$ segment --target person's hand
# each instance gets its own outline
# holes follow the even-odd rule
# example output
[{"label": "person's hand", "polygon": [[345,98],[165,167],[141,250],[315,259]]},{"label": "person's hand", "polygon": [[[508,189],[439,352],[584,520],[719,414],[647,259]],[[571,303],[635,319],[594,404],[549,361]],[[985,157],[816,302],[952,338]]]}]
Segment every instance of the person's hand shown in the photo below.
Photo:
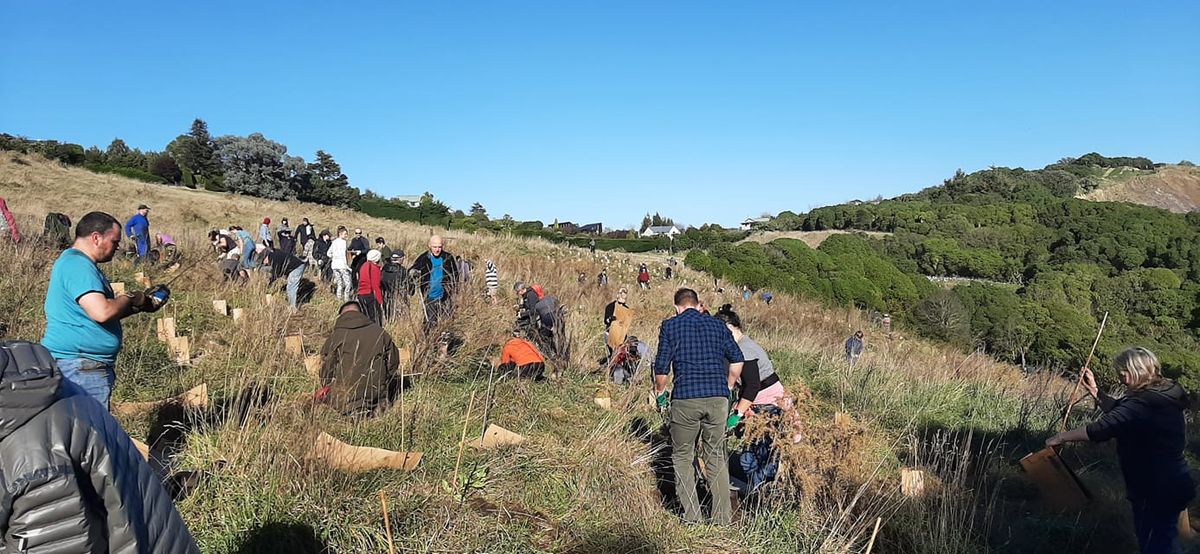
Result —
[{"label": "person's hand", "polygon": [[150,305],[149,309],[143,311],[154,312],[161,308],[168,300],[170,296],[170,289],[165,285],[155,285],[144,292],[145,297]]},{"label": "person's hand", "polygon": [[1080,381],[1083,387],[1094,397],[1098,397],[1098,388],[1095,382],[1094,375],[1090,368],[1085,367],[1081,369]]},{"label": "person's hand", "polygon": [[1056,447],[1064,443],[1064,441],[1061,433],[1054,435],[1050,437],[1044,442],[1047,447]]},{"label": "person's hand", "polygon": [[146,312],[155,311],[151,300],[143,291],[131,292],[125,294],[130,299],[129,302],[135,313],[140,312]]},{"label": "person's hand", "polygon": [[668,390],[664,390],[656,396],[656,405],[659,412],[662,412],[666,410],[669,404],[669,400],[670,394]]},{"label": "person's hand", "polygon": [[735,410],[730,413],[727,419],[726,424],[726,430],[728,431],[734,429],[742,420],[744,416],[739,412]]}]

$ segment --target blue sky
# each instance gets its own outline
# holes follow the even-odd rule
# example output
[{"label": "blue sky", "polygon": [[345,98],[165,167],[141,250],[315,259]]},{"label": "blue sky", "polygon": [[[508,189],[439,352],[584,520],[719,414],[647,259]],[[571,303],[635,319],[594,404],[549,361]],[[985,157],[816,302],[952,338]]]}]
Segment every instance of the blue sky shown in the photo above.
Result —
[{"label": "blue sky", "polygon": [[159,149],[201,116],[215,135],[261,132],[309,160],[318,148],[333,153],[355,185],[389,195],[430,191],[458,209],[481,201],[493,216],[635,225],[646,211],[657,211],[683,222],[733,224],[748,216],[918,190],[953,174],[994,165],[1040,167],[1064,156],[1096,151],[1109,155],[1145,155],[1157,161],[1200,160],[1200,2],[941,2],[904,5],[894,2],[647,2],[519,1],[390,3],[216,2],[0,2],[0,132],[104,146],[116,136],[142,149]]}]

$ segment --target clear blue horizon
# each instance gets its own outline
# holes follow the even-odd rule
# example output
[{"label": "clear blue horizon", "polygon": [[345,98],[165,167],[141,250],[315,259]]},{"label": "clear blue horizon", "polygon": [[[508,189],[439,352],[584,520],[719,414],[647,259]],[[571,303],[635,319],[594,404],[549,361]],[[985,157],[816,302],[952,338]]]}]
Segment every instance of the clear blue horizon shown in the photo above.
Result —
[{"label": "clear blue horizon", "polygon": [[310,161],[318,148],[333,154],[356,186],[386,195],[432,193],[459,210],[481,201],[492,217],[597,222],[616,228],[638,224],[645,212],[657,212],[683,223],[732,225],[747,217],[920,190],[955,173],[994,166],[1034,168],[1092,151],[1172,162],[1200,157],[1200,4],[1193,2],[933,3],[839,3],[809,8],[798,2],[520,2],[392,4],[347,7],[290,2],[232,3],[77,3],[52,2],[0,3],[6,34],[0,45],[0,132],[104,146],[117,136],[138,148],[160,150],[200,116],[214,135],[262,133]]}]

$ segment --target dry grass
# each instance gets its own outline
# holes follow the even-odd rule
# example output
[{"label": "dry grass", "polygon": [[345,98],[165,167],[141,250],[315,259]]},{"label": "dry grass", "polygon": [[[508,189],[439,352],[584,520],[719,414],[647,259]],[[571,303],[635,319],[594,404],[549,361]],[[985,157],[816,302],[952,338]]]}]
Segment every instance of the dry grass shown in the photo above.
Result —
[{"label": "dry grass", "polygon": [[[730,528],[686,527],[662,507],[654,471],[663,454],[652,433],[659,418],[644,401],[650,377],[642,371],[631,389],[614,391],[614,405],[625,409],[606,413],[590,401],[604,379],[595,369],[603,350],[601,311],[620,284],[633,284],[638,261],[662,258],[613,255],[600,259],[538,240],[449,232],[447,250],[476,261],[476,291],[482,291],[482,261],[493,258],[501,270],[502,297],[493,305],[478,293],[461,297],[453,326],[467,344],[448,359],[439,359],[421,333],[415,304],[408,318],[388,325],[397,342],[415,349],[414,370],[423,373],[398,406],[374,421],[350,422],[307,401],[315,385],[299,358],[284,352],[282,336],[301,332],[308,352],[315,352],[335,319],[336,300],[323,291],[293,319],[280,301],[263,307],[267,286],[260,277],[241,287],[224,284],[210,265],[202,262],[174,283],[176,293],[166,311],[195,344],[194,363],[184,368],[171,363],[148,315],[127,319],[125,349],[118,363],[117,401],[150,400],[208,382],[216,407],[207,415],[175,425],[182,435],[173,467],[206,471],[207,478],[179,507],[206,551],[302,551],[323,546],[337,552],[382,552],[387,550],[377,491],[388,494],[395,545],[403,551],[706,552],[862,552],[877,516],[887,520],[876,552],[959,552],[983,545],[988,527],[973,511],[987,495],[978,465],[962,461],[979,452],[969,439],[941,453],[913,446],[928,428],[966,429],[989,433],[1045,427],[1060,396],[1054,380],[1027,380],[1014,368],[977,355],[954,352],[896,333],[888,340],[856,311],[836,310],[780,294],[771,307],[716,295],[707,276],[680,267],[676,282],[643,292],[631,285],[630,304],[638,313],[632,332],[653,342],[659,322],[672,313],[670,297],[676,285],[694,285],[711,308],[732,301],[752,335],[771,351],[786,385],[796,397],[804,440],[783,446],[784,473]],[[335,209],[154,186],[0,153],[0,191],[30,234],[36,234],[46,211],[62,211],[76,219],[86,211],[104,210],[124,219],[140,201],[152,205],[152,229],[174,234],[189,260],[206,257],[205,230],[234,223],[253,229],[263,216],[311,219],[319,227],[358,226],[415,256],[433,230]],[[541,283],[570,309],[566,327],[575,347],[556,380],[540,384],[508,380],[498,382],[490,420],[530,438],[526,443],[492,452],[467,451],[459,476],[465,490],[449,490],[469,395],[482,399],[487,386],[486,362],[511,329],[516,279]],[[45,322],[40,306],[53,254],[29,244],[0,247],[0,310],[12,336],[37,339]],[[424,451],[425,459],[416,472],[380,471],[349,475],[309,463],[304,457],[318,429],[355,444]],[[897,473],[902,464],[928,466],[948,486],[944,494],[926,501],[907,501],[897,493]],[[867,329],[867,354],[854,370],[841,361],[841,343],[852,329]],[[250,313],[238,324],[212,313],[211,300],[224,299]],[[148,418],[123,421],[134,437],[161,433],[162,425]],[[105,269],[112,279],[132,283],[133,266],[118,260]],[[603,266],[609,269],[611,289],[599,290],[592,279]],[[478,402],[467,428],[474,435],[483,427]],[[581,285],[575,278],[582,270],[590,279]]]},{"label": "dry grass", "polygon": [[816,248],[833,234],[862,233],[877,238],[891,235],[891,233],[866,231],[823,230],[821,231],[770,231],[754,233],[744,240],[748,241],[759,242],[764,244],[780,238],[798,239],[804,242],[811,248]]}]

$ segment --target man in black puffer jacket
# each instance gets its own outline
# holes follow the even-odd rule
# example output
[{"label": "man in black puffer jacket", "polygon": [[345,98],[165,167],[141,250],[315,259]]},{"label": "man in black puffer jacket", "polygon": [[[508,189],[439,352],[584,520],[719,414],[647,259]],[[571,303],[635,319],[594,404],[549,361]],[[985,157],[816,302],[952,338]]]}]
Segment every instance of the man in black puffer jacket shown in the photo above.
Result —
[{"label": "man in black puffer jacket", "polygon": [[39,344],[22,341],[0,341],[0,553],[196,553],[200,552],[160,481],[114,418],[90,396],[80,395],[63,398],[59,390],[60,376],[50,352]]}]

